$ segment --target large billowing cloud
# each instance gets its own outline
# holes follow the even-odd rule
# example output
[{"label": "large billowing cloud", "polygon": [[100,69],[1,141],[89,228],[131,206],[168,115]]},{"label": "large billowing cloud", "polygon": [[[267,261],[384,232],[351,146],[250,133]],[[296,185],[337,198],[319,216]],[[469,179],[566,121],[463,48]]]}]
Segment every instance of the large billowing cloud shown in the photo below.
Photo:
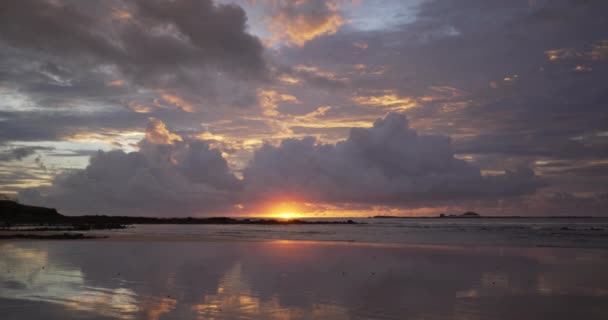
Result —
[{"label": "large billowing cloud", "polygon": [[383,119],[378,119],[371,128],[353,128],[347,140],[332,144],[319,143],[313,138],[284,140],[278,148],[267,144],[256,152],[252,162],[245,172],[245,183],[249,191],[266,197],[342,203],[361,203],[389,204],[407,206],[436,205],[440,202],[452,202],[465,199],[502,198],[533,193],[539,185],[539,181],[531,170],[524,168],[493,176],[483,176],[479,168],[463,160],[456,159],[448,137],[442,136],[419,135],[409,127],[405,115],[391,113]]},{"label": "large billowing cloud", "polygon": [[240,187],[239,181],[229,172],[227,164],[218,150],[211,150],[206,142],[184,139],[168,131],[163,123],[156,119],[152,119],[146,130],[146,138],[140,142],[138,151],[129,153],[119,150],[105,152],[101,151],[91,157],[89,165],[83,170],[68,171],[56,176],[52,186],[26,190],[19,195],[22,201],[57,207],[68,213],[86,213],[134,215],[157,215],[174,216],[197,215],[226,212],[234,204]]},{"label": "large billowing cloud", "polygon": [[210,149],[205,142],[185,139],[169,131],[161,120],[151,119],[146,132],[146,138],[139,143],[139,151],[130,153],[120,151],[100,152],[92,157],[89,166],[85,169],[59,175],[54,181],[52,187],[29,190],[21,194],[23,201],[49,204],[74,212],[96,212],[130,214],[200,215],[204,214],[235,213],[238,201],[245,201],[245,205],[256,205],[277,200],[315,201],[330,204],[346,204],[359,203],[383,205],[391,204],[400,207],[435,206],[439,203],[457,203],[463,200],[510,198],[534,193],[540,182],[530,169],[522,169],[493,176],[483,176],[476,166],[455,158],[448,137],[419,135],[408,127],[407,117],[393,113],[376,121],[372,128],[353,128],[349,138],[334,145],[317,143],[313,137],[300,140],[286,139],[277,147],[266,145],[256,152],[254,158],[245,171],[243,181],[239,180],[230,173],[226,162],[218,150]]}]

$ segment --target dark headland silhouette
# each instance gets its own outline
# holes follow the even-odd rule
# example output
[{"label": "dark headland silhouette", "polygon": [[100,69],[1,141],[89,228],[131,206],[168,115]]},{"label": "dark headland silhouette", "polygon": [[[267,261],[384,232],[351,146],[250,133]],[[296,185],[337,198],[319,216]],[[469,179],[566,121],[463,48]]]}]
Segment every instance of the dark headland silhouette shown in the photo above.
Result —
[{"label": "dark headland silhouette", "polygon": [[479,218],[482,216],[476,212],[468,211],[458,215],[451,214],[449,215],[444,214],[440,214],[439,218]]},{"label": "dark headland silhouette", "polygon": [[27,223],[50,222],[60,221],[65,217],[58,213],[56,209],[24,205],[11,200],[0,200],[0,221],[12,223]]},{"label": "dark headland silhouette", "polygon": [[88,230],[111,229],[120,229],[132,224],[250,224],[263,225],[338,224],[357,224],[353,220],[337,221],[309,221],[297,219],[282,220],[276,219],[268,219],[246,218],[240,219],[225,217],[193,218],[194,217],[177,218],[122,216],[94,215],[74,216],[61,215],[56,209],[19,204],[12,200],[0,200],[0,228],[9,229],[15,226],[20,226],[19,230],[24,231],[24,226],[32,226],[32,230],[38,231],[51,230]]}]

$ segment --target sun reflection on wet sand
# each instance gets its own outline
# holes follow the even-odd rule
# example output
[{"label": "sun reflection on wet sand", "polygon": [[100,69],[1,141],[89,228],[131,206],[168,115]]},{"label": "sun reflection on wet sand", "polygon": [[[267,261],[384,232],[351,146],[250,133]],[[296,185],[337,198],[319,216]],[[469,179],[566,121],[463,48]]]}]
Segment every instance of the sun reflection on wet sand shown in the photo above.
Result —
[{"label": "sun reflection on wet sand", "polygon": [[203,296],[203,303],[194,305],[191,307],[197,314],[197,319],[205,320],[226,319],[239,319],[243,318],[283,320],[290,319],[316,319],[320,318],[327,319],[348,319],[348,315],[345,309],[338,306],[326,304],[314,304],[310,310],[306,310],[302,308],[289,308],[281,306],[278,297],[272,297],[266,300],[256,297],[242,271],[242,267],[241,263],[237,263],[222,276],[215,294],[211,294]]},{"label": "sun reflection on wet sand", "polygon": [[160,320],[161,315],[169,313],[174,310],[176,306],[178,301],[174,299],[170,298],[161,298],[160,301],[156,301],[150,304],[146,311],[147,316],[146,317],[147,320]]}]

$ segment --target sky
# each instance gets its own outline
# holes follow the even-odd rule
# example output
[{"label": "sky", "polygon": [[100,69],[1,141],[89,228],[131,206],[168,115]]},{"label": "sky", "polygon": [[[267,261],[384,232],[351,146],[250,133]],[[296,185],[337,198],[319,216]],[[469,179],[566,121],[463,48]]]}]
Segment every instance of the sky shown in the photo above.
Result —
[{"label": "sky", "polygon": [[67,214],[107,214],[164,216],[363,216],[378,215],[430,216],[474,210],[484,215],[608,215],[608,2],[601,0],[383,0],[135,0],[131,1],[11,0],[0,2],[0,192],[25,203],[54,207]]}]

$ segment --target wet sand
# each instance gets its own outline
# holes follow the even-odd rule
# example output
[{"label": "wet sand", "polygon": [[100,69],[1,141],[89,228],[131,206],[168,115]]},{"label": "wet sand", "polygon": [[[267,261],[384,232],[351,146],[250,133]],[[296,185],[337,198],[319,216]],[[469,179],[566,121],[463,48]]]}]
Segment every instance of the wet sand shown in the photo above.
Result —
[{"label": "wet sand", "polygon": [[98,240],[51,241],[43,240],[0,240],[0,310],[3,319],[574,319],[606,319],[608,315],[608,251],[599,249],[453,246],[367,244],[343,242],[289,241],[219,241],[197,237],[188,239],[163,237],[153,239],[124,235]]}]

